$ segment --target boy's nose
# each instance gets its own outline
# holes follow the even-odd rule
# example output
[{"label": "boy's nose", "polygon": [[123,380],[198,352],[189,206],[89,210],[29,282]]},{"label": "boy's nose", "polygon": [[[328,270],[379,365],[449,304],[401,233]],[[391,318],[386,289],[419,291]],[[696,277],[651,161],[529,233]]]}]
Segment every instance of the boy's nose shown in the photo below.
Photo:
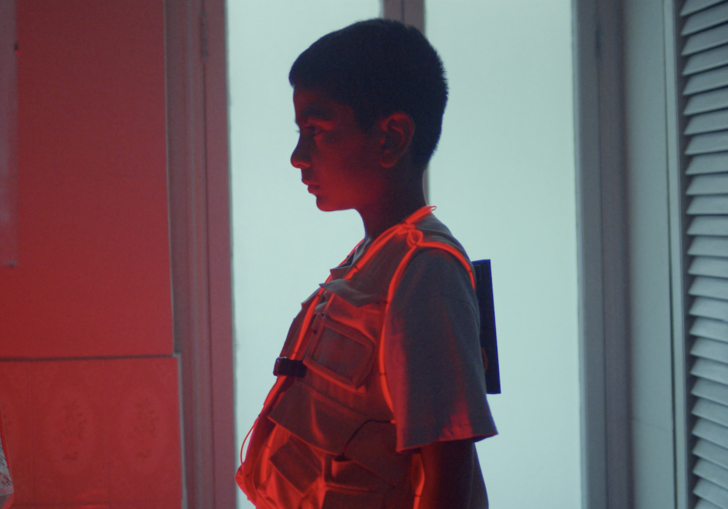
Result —
[{"label": "boy's nose", "polygon": [[299,169],[306,169],[309,165],[309,160],[307,156],[306,152],[303,148],[300,139],[296,146],[291,156],[291,165]]}]

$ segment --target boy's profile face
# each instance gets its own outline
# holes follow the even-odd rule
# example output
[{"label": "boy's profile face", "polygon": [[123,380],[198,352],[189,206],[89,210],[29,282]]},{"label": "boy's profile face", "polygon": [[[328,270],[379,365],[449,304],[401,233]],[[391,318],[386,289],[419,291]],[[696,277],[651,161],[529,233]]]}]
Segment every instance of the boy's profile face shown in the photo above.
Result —
[{"label": "boy's profile face", "polygon": [[291,164],[301,170],[302,182],[308,186],[308,191],[315,196],[318,208],[323,211],[354,209],[361,211],[381,198],[383,189],[386,184],[379,160],[382,137],[375,125],[368,133],[357,125],[353,108],[335,101],[325,94],[317,91],[295,88],[293,97],[297,125],[300,131],[298,143],[291,156]]}]

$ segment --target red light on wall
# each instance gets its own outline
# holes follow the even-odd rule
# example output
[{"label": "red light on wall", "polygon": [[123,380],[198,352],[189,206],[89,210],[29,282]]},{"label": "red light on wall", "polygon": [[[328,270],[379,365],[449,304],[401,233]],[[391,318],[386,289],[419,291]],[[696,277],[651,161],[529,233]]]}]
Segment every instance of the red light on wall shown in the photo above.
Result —
[{"label": "red light on wall", "polygon": [[17,250],[17,78],[17,49],[15,29],[15,1],[0,1],[0,70],[0,140],[0,266],[13,266],[17,264],[18,255]]}]

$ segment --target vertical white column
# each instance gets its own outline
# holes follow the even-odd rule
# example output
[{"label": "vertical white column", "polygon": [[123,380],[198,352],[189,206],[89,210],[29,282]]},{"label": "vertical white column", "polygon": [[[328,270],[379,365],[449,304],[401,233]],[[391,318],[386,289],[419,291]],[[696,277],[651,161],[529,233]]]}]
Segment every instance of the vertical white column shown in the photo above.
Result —
[{"label": "vertical white column", "polygon": [[567,0],[538,1],[530,0],[426,0],[426,25],[428,38],[442,56],[450,85],[450,99],[445,115],[441,143],[429,167],[431,203],[439,207],[435,214],[449,226],[473,259],[491,258],[503,393],[489,399],[500,435],[477,444],[492,507],[515,508],[538,507],[581,508],[579,356],[578,337],[571,2]]}]

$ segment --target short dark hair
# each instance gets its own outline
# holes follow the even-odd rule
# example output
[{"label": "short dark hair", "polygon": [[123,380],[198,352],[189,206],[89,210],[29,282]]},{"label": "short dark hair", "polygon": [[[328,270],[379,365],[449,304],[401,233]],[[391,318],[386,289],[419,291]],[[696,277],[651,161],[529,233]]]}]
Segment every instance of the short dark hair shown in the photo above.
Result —
[{"label": "short dark hair", "polygon": [[410,146],[413,167],[423,171],[438,144],[448,92],[442,61],[435,50],[418,29],[392,20],[372,19],[359,22],[321,37],[298,57],[290,70],[289,79],[291,86],[319,91],[328,95],[333,99],[352,108],[359,126],[367,132],[378,119],[398,111],[408,114],[414,121],[415,133]]}]

